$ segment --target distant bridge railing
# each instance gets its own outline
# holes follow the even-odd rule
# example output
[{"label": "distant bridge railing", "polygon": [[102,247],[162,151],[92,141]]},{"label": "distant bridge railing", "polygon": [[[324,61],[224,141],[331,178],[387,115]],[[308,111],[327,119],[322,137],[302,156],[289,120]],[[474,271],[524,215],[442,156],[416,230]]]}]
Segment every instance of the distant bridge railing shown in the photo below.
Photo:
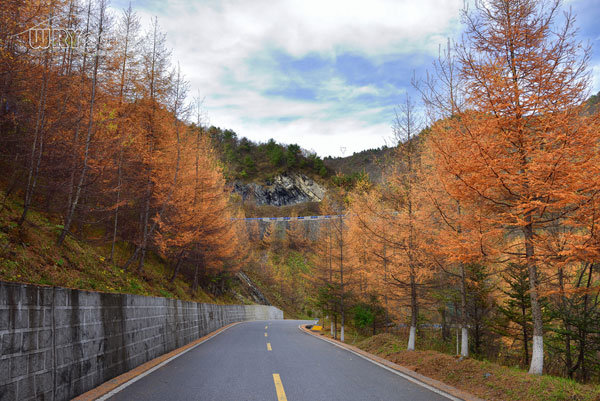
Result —
[{"label": "distant bridge railing", "polygon": [[292,217],[288,216],[284,217],[265,217],[243,218],[234,218],[231,220],[244,221],[262,221],[266,222],[289,221],[308,221],[329,220],[339,218],[344,218],[348,215],[319,215],[317,216],[300,216]]},{"label": "distant bridge railing", "polygon": [[[268,222],[291,221],[309,221],[330,220],[340,218],[346,218],[350,216],[350,214],[339,214],[337,215],[328,215],[306,216],[299,216],[293,217],[289,216],[281,217],[264,217],[242,218],[233,218],[230,220],[239,221],[261,221]],[[400,213],[397,211],[391,211],[386,213],[392,216],[396,216]]]}]

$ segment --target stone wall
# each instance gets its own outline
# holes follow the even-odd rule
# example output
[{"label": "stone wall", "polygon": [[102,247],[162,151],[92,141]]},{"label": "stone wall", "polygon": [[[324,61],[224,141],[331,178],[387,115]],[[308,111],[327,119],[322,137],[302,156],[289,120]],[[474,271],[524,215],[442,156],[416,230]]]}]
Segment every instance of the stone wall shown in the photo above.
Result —
[{"label": "stone wall", "polygon": [[110,379],[154,358],[171,351],[232,322],[254,320],[283,319],[282,311],[272,306],[254,305],[215,305],[181,301],[172,299],[123,294],[112,294],[0,282],[0,400],[67,400],[91,389]]}]

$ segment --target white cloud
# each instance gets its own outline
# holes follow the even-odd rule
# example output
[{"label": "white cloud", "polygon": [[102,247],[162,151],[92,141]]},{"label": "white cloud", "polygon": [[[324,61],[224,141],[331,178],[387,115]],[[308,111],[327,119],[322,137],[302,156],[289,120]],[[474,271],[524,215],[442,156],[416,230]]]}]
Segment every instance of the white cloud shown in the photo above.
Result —
[{"label": "white cloud", "polygon": [[305,118],[287,123],[278,123],[270,124],[268,128],[260,124],[246,122],[242,123],[237,121],[234,118],[228,121],[228,125],[238,132],[237,127],[243,127],[244,136],[254,140],[263,142],[271,137],[275,137],[277,141],[285,143],[296,143],[323,156],[328,155],[341,155],[344,147],[346,156],[355,152],[369,148],[375,148],[384,145],[390,138],[390,124],[367,124],[357,119],[350,118],[322,120],[316,120],[309,118]]},{"label": "white cloud", "polygon": [[[380,146],[389,134],[390,120],[368,124],[361,117],[377,114],[380,110],[371,110],[345,115],[332,115],[333,110],[340,108],[333,98],[341,101],[365,94],[379,96],[402,91],[390,85],[382,88],[370,85],[350,86],[340,78],[334,78],[323,84],[324,91],[336,95],[313,102],[296,101],[263,95],[261,91],[282,83],[268,69],[248,67],[247,61],[274,49],[298,58],[311,52],[332,60],[344,51],[362,55],[377,63],[392,54],[408,54],[415,52],[437,54],[438,44],[457,32],[459,11],[463,0],[371,0],[367,2],[360,0],[221,0],[194,1],[174,0],[167,1],[134,1],[134,6],[145,26],[155,14],[166,34],[175,61],[179,61],[195,95],[197,89],[206,99],[205,104],[212,124],[234,129],[239,135],[264,140],[272,136],[280,142],[297,142],[305,148],[314,149],[321,155],[340,154],[339,143],[343,141],[349,152],[364,148]],[[293,122],[264,125],[248,123],[248,120],[293,116],[303,116]]]}]

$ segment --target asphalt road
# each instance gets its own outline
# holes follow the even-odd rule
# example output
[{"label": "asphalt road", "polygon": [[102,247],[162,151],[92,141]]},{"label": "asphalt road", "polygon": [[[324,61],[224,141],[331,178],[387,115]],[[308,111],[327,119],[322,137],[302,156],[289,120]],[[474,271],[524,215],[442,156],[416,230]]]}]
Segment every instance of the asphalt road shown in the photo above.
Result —
[{"label": "asphalt road", "polygon": [[220,401],[294,401],[298,400],[357,401],[383,400],[440,401],[449,399],[405,379],[352,353],[299,330],[298,325],[305,322],[288,320],[247,322],[235,325],[123,389],[108,399],[115,401],[167,401],[171,400]]}]

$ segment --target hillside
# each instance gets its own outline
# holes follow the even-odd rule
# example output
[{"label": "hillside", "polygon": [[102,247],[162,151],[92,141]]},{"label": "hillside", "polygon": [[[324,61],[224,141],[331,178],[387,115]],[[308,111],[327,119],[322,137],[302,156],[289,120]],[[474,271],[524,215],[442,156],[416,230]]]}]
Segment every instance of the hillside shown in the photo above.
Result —
[{"label": "hillside", "polygon": [[362,173],[366,173],[371,181],[376,182],[380,182],[382,173],[385,166],[393,155],[394,148],[383,147],[381,148],[364,150],[345,157],[326,157],[323,161],[326,167],[335,173],[341,174],[347,176],[352,176]]},{"label": "hillside", "polygon": [[131,245],[121,241],[117,242],[114,261],[110,261],[106,256],[110,254],[110,244],[102,240],[102,234],[99,230],[85,232],[89,239],[85,241],[69,235],[62,247],[54,246],[61,227],[54,219],[40,212],[32,211],[27,224],[18,227],[16,221],[22,212],[21,202],[5,197],[5,192],[0,192],[0,198],[5,202],[0,207],[0,280],[4,281],[56,286],[113,293],[126,293],[222,304],[243,303],[247,304],[260,302],[260,292],[244,281],[243,276],[228,274],[209,275],[204,277],[197,291],[192,290],[190,272],[182,271],[176,279],[171,281],[173,266],[153,251],[149,254],[142,274],[134,268],[125,271],[122,267],[132,251]]},{"label": "hillside", "polygon": [[316,180],[323,180],[331,177],[331,171],[327,169],[322,160],[317,154],[305,150],[295,143],[287,145],[278,143],[273,139],[263,143],[256,143],[244,137],[239,138],[237,134],[232,130],[211,126],[207,131],[212,140],[213,145],[218,153],[222,162],[226,178],[229,182],[260,183],[271,180],[280,175],[287,173],[296,173],[305,175]]}]

